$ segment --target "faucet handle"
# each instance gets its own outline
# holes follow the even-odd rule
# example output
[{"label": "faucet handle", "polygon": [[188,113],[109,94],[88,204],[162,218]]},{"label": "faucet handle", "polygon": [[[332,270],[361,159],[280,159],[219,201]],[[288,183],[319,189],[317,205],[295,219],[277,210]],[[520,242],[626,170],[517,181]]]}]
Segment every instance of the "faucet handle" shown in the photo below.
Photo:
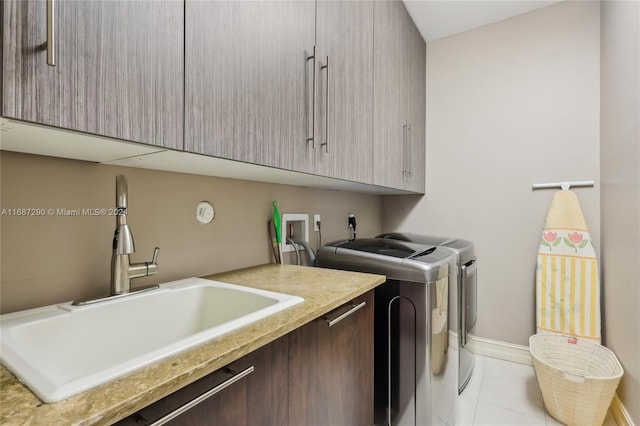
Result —
[{"label": "faucet handle", "polygon": [[[134,276],[130,273],[130,278],[148,276],[156,274],[159,268],[157,263],[157,259],[160,251],[159,247],[155,247],[152,259],[150,262],[145,262],[140,264],[136,264],[135,266],[139,265],[144,267],[144,269],[140,275]],[[130,266],[130,270],[134,265]]]}]

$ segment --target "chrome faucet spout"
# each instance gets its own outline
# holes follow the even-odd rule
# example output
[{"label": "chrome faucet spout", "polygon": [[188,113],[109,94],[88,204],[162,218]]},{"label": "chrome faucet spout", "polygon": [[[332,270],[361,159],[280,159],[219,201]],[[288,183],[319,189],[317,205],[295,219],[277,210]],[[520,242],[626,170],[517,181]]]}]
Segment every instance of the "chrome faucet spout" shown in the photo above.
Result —
[{"label": "chrome faucet spout", "polygon": [[123,175],[118,175],[116,178],[116,227],[113,242],[113,255],[127,255],[135,252],[134,240],[130,229],[127,223],[128,190],[126,177]]},{"label": "chrome faucet spout", "polygon": [[116,227],[113,240],[113,249],[111,263],[111,295],[116,295],[131,292],[131,279],[152,275],[156,273],[158,269],[157,258],[159,252],[159,248],[155,248],[152,262],[135,263],[131,264],[129,255],[135,252],[133,236],[130,228],[127,223],[128,205],[128,189],[126,177],[123,175],[116,176]]},{"label": "chrome faucet spout", "polygon": [[128,189],[126,177],[123,175],[116,175],[116,207],[118,210],[122,209],[124,210],[124,214],[126,217],[126,212],[128,205]]}]

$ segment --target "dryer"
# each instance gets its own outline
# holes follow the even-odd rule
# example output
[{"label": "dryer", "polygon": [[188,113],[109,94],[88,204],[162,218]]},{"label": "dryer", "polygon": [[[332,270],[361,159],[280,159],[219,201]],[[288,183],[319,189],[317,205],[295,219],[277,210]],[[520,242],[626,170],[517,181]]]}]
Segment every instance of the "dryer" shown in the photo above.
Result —
[{"label": "dryer", "polygon": [[450,329],[457,333],[457,344],[459,348],[459,390],[459,394],[463,391],[472,376],[474,364],[474,358],[468,347],[468,336],[473,332],[477,318],[477,258],[475,254],[474,245],[471,241],[457,238],[429,236],[406,232],[404,233],[391,233],[381,234],[376,238],[381,238],[445,247],[455,252],[457,257],[458,275],[458,287],[451,292],[450,303],[452,307],[450,314]]}]

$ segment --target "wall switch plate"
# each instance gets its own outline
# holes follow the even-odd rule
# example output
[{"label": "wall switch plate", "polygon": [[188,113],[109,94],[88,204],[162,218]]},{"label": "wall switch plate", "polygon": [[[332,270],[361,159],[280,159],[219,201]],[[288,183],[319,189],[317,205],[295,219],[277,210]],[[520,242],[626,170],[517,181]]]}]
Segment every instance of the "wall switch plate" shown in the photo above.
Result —
[{"label": "wall switch plate", "polygon": [[318,226],[318,222],[321,222],[321,215],[319,214],[314,214],[313,217],[313,221],[314,231],[316,232],[320,231],[320,227]]}]

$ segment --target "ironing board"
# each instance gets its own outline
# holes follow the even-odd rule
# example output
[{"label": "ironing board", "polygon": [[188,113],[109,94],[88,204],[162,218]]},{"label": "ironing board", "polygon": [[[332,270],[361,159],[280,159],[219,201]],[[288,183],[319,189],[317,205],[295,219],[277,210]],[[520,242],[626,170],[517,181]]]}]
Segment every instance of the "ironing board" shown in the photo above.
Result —
[{"label": "ironing board", "polygon": [[536,332],[567,335],[588,339],[600,344],[601,338],[600,288],[597,260],[594,248],[576,195],[571,190],[562,190],[555,193],[546,217],[546,222],[542,233],[537,256],[536,281]]}]

